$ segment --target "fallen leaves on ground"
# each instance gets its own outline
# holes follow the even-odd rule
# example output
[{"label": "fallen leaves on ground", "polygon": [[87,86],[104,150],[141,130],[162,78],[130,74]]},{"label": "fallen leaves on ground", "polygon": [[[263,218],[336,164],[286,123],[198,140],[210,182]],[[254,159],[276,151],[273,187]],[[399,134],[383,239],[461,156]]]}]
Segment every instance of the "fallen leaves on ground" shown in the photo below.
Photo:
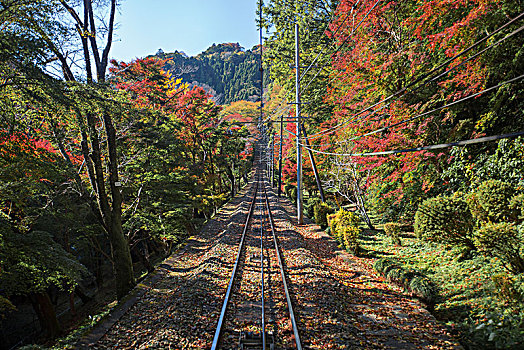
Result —
[{"label": "fallen leaves on ground", "polygon": [[[278,200],[271,195],[272,207],[302,342],[306,349],[445,349],[460,348],[457,344],[424,308],[419,302],[405,295],[399,290],[388,285],[372,271],[370,259],[352,257],[337,253],[338,246],[314,225],[295,226],[289,219],[293,214],[293,209],[286,200]],[[211,220],[197,237],[191,240],[183,251],[166,260],[162,266],[163,277],[108,331],[95,348],[116,348],[201,349],[210,348],[237,251],[238,244],[249,202],[249,196],[248,191],[223,208],[215,218]],[[260,282],[256,263],[245,260],[242,274],[230,307],[231,314],[226,319],[224,341],[224,349],[238,346],[238,332],[242,330],[259,331],[260,325],[255,321],[260,308]],[[275,330],[277,347],[284,349],[294,348],[294,341],[274,253],[270,251],[271,241],[269,236],[265,243],[270,265],[266,272],[267,294],[271,296],[266,306],[267,320],[271,319],[270,326]],[[254,234],[246,242],[248,246],[247,257],[256,252],[257,246]]]}]

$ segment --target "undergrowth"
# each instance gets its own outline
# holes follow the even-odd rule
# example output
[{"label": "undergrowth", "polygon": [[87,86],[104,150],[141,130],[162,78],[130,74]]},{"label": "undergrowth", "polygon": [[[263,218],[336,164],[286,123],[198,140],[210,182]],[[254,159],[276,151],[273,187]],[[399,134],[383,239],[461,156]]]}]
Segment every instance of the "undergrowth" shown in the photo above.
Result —
[{"label": "undergrowth", "polygon": [[[450,248],[440,244],[428,242],[420,242],[413,233],[402,233],[402,247],[392,243],[391,238],[385,235],[382,230],[373,231],[364,230],[365,239],[360,239],[359,244],[369,257],[376,257],[377,270],[388,279],[410,291],[409,283],[401,279],[411,270],[412,276],[423,276],[438,288],[438,297],[434,299],[432,311],[437,318],[448,326],[451,333],[456,335],[466,349],[524,349],[524,305],[522,299],[524,289],[523,278],[515,279],[510,275],[498,257],[487,257],[478,252],[472,251],[465,257],[460,248]],[[419,286],[424,290],[424,285]]]}]

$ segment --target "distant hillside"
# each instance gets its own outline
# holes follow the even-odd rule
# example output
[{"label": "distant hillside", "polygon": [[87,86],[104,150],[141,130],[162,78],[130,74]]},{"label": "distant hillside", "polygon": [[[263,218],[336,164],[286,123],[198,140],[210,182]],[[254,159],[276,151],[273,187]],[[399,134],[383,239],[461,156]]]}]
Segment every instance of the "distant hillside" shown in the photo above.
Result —
[{"label": "distant hillside", "polygon": [[260,96],[259,47],[255,46],[250,50],[246,50],[237,43],[214,44],[205,51],[194,57],[189,57],[183,52],[165,53],[160,49],[155,56],[164,59],[168,59],[165,69],[173,74],[173,76],[191,84],[200,86],[213,95],[215,101],[220,104],[225,104],[240,100],[253,101],[258,101]]}]

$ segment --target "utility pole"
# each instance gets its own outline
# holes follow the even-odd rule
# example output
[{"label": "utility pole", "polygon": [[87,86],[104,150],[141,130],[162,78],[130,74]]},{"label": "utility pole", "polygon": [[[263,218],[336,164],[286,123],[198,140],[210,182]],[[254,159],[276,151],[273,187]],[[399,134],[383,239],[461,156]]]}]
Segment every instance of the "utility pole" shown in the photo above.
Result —
[{"label": "utility pole", "polygon": [[303,222],[303,215],[302,180],[302,162],[301,131],[301,119],[300,111],[301,107],[300,94],[300,54],[299,50],[300,46],[299,37],[299,26],[297,22],[295,25],[295,49],[296,89],[296,116],[297,120],[296,129],[297,151],[297,224],[302,226]]},{"label": "utility pole", "polygon": [[[263,1],[259,0],[259,28],[260,50],[260,63],[259,67],[260,75],[260,111],[259,124],[261,128],[261,132],[262,142],[264,142],[264,135],[263,112],[264,103],[263,100],[263,75],[264,77],[263,70],[263,46],[262,19],[262,15]],[[261,144],[260,162],[263,162],[262,153],[263,144]]]},{"label": "utility pole", "polygon": [[283,137],[283,122],[284,114],[281,115],[280,124],[280,132],[279,153],[279,166],[278,191],[278,195],[279,199],[281,197],[282,187],[282,157]]},{"label": "utility pole", "polygon": [[269,176],[271,167],[270,166],[269,158],[270,156],[270,144],[269,139],[270,141],[269,133],[268,135],[269,130],[267,131],[265,135],[266,154],[265,158],[266,166],[266,173],[269,178]]},{"label": "utility pole", "polygon": [[271,132],[271,153],[270,151],[271,159],[271,188],[274,188],[274,134],[275,133]]}]

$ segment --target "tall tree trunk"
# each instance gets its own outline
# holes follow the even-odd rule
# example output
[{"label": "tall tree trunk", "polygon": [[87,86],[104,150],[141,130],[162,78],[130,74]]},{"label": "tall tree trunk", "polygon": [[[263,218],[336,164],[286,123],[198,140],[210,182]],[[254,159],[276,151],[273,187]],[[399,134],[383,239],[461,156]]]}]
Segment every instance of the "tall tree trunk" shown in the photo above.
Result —
[{"label": "tall tree trunk", "polygon": [[[119,300],[135,285],[130,249],[122,228],[122,197],[119,184],[117,155],[116,134],[111,117],[106,111],[102,114],[107,140],[107,158],[102,156],[101,143],[95,119],[90,111],[85,114],[86,122],[80,117],[78,122],[81,129],[82,143],[82,151],[90,181],[97,198],[100,216],[99,217],[108,235],[110,243],[116,282],[116,293]],[[83,0],[83,21],[66,0],[60,0],[61,5],[70,13],[76,26],[82,45],[86,67],[86,72],[88,84],[104,90],[104,85],[94,86],[91,70],[91,54],[96,70],[98,84],[104,84],[108,61],[108,56],[112,43],[117,0],[110,0],[110,11],[105,34],[106,43],[100,56],[97,40],[101,37],[97,34],[96,17],[92,0]],[[109,176],[110,196],[106,188],[107,182],[104,172],[104,160],[108,158],[107,165]],[[60,59],[64,69],[70,71],[65,59]],[[91,49],[90,54],[88,42],[89,41]],[[79,118],[82,113],[77,112]],[[71,75],[70,80],[75,80]]]},{"label": "tall tree trunk", "polygon": [[45,331],[47,336],[52,339],[56,337],[61,334],[62,330],[56,315],[55,310],[48,293],[46,292],[42,292],[38,293],[32,293],[30,297],[33,307],[38,317],[40,324]]},{"label": "tall tree trunk", "polygon": [[374,227],[371,221],[367,212],[365,200],[359,182],[357,171],[354,165],[351,168],[354,181],[352,185],[353,189],[353,193],[356,199],[357,206],[368,227],[372,230],[374,230]]},{"label": "tall tree trunk", "polygon": [[97,195],[98,204],[103,225],[108,235],[111,246],[111,250],[116,283],[116,290],[117,298],[120,300],[132,289],[135,283],[130,250],[122,228],[122,197],[120,190],[117,161],[116,133],[110,116],[106,113],[103,114],[104,125],[107,137],[108,161],[107,167],[109,171],[109,181],[112,203],[109,205],[109,196],[106,190],[106,184],[104,175],[101,146],[94,118],[89,112],[86,116],[89,135],[91,153],[89,152],[87,133],[82,134],[82,146],[84,157],[89,156],[85,161],[93,163],[87,166],[89,177]]},{"label": "tall tree trunk", "polygon": [[218,174],[218,181],[219,189],[219,193],[223,193],[224,191],[224,183],[223,183],[224,181],[222,175],[222,174],[220,171],[216,174]]},{"label": "tall tree trunk", "polygon": [[95,280],[97,285],[97,289],[100,291],[102,288],[104,282],[103,269],[103,263],[104,259],[102,254],[96,250],[95,251]]},{"label": "tall tree trunk", "polygon": [[122,196],[120,191],[121,185],[119,181],[117,159],[116,132],[109,114],[104,113],[103,117],[107,138],[107,147],[109,156],[108,165],[110,186],[112,198],[111,223],[109,237],[111,242],[114,264],[117,292],[117,297],[120,301],[134,286],[135,282],[129,244],[124,234],[122,226]]},{"label": "tall tree trunk", "polygon": [[[361,204],[359,204],[359,209],[361,213],[361,214],[365,221],[369,229],[373,230],[375,229],[370,219],[364,204],[362,200]],[[361,201],[360,199],[359,201]]]},{"label": "tall tree trunk", "polygon": [[235,181],[235,177],[232,171],[229,169],[226,173],[228,179],[230,183],[230,193],[231,197],[234,197],[235,195],[235,188],[236,190]]},{"label": "tall tree trunk", "polygon": [[73,290],[69,295],[70,312],[72,316],[72,317],[76,319],[77,315],[77,313],[75,303],[75,293]]},{"label": "tall tree trunk", "polygon": [[215,166],[213,160],[213,152],[211,151],[209,151],[209,157],[210,169],[210,173],[212,181],[212,192],[215,193],[216,193],[216,181]]}]

